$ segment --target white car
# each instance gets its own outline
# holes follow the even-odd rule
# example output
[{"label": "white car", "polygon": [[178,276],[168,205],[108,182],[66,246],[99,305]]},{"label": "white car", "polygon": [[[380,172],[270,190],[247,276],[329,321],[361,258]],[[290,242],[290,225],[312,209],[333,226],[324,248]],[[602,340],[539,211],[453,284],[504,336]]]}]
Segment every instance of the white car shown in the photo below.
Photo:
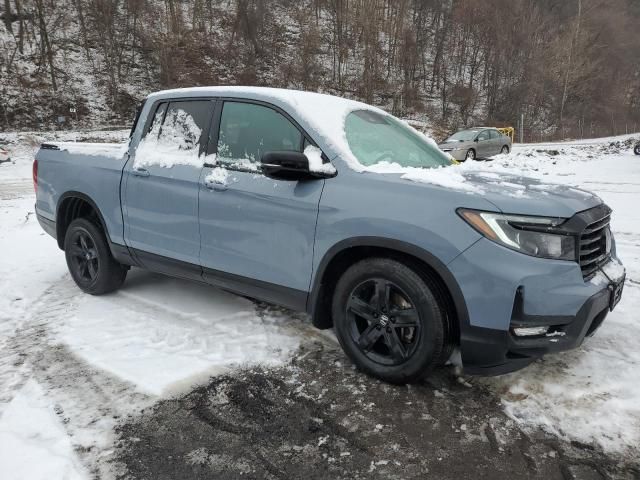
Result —
[{"label": "white car", "polygon": [[7,162],[9,162],[11,159],[9,150],[3,147],[0,147],[0,163]]}]

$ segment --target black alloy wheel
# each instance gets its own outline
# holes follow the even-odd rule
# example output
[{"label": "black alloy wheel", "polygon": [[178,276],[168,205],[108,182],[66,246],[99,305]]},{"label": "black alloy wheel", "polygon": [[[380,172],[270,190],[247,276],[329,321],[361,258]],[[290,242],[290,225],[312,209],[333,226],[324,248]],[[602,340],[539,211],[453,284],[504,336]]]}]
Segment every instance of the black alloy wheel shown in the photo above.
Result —
[{"label": "black alloy wheel", "polygon": [[128,267],[117,262],[113,257],[103,228],[87,218],[77,218],[71,222],[65,234],[64,249],[69,272],[80,289],[87,293],[98,295],[108,293],[117,289],[122,285],[127,275]]},{"label": "black alloy wheel", "polygon": [[93,240],[86,231],[80,230],[74,231],[70,240],[69,254],[74,269],[75,277],[83,280],[89,283],[95,282],[98,277],[100,266],[97,249]]},{"label": "black alloy wheel", "polygon": [[448,360],[452,348],[451,330],[446,308],[443,303],[440,289],[426,272],[421,272],[396,259],[380,257],[374,257],[361,260],[349,267],[342,275],[336,284],[332,301],[332,317],[336,334],[345,353],[358,368],[370,375],[392,383],[406,383],[420,380],[436,366]]},{"label": "black alloy wheel", "polygon": [[368,280],[359,285],[352,291],[347,303],[346,315],[350,324],[350,332],[352,339],[364,355],[371,360],[382,365],[399,365],[407,361],[413,354],[416,348],[419,332],[421,328],[420,318],[417,311],[410,301],[407,294],[396,284],[386,279],[377,278]]}]

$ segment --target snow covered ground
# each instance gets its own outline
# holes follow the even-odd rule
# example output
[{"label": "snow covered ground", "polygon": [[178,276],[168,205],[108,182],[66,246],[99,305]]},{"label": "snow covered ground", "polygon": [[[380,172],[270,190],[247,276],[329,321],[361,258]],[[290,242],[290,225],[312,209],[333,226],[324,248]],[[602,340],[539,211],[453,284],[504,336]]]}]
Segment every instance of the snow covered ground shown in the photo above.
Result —
[{"label": "snow covered ground", "polygon": [[[33,212],[34,195],[31,180],[31,163],[36,145],[45,139],[64,141],[82,140],[119,141],[127,137],[128,131],[49,134],[0,134],[0,143],[9,143],[14,162],[0,165],[0,400],[0,462],[3,478],[84,478],[109,472],[113,429],[121,418],[134,415],[163,397],[185,391],[202,380],[241,365],[277,365],[286,362],[301,344],[317,335],[303,315],[292,315],[212,288],[133,270],[121,292],[99,298],[81,294],[67,274],[65,261],[55,242],[39,228]],[[574,352],[551,356],[519,372],[499,378],[470,380],[494,391],[501,400],[507,414],[525,426],[542,427],[565,438],[599,445],[614,453],[637,455],[640,437],[640,320],[640,211],[635,203],[640,200],[640,157],[634,156],[625,138],[578,144],[528,145],[515,148],[512,154],[472,166],[486,171],[520,173],[553,182],[576,186],[597,192],[614,210],[613,225],[619,255],[627,268],[627,283],[622,301],[595,336]]]}]

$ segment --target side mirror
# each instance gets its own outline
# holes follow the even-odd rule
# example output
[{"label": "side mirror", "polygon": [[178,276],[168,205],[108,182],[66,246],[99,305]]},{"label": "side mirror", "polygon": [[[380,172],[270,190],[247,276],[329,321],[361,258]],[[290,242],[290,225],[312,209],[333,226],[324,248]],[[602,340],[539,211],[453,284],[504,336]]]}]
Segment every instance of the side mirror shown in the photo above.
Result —
[{"label": "side mirror", "polygon": [[477,136],[474,140],[474,142],[479,142],[479,138]]},{"label": "side mirror", "polygon": [[309,169],[309,163],[308,159],[304,153],[292,151],[274,151],[264,153],[261,159],[262,171],[267,177],[282,180],[301,180],[315,178],[311,173]]}]

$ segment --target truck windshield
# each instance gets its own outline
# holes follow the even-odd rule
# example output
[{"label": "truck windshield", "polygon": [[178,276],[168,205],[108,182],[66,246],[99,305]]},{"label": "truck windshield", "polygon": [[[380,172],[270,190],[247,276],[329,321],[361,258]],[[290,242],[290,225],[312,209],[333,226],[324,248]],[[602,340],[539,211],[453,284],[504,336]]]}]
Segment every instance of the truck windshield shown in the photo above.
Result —
[{"label": "truck windshield", "polygon": [[367,110],[358,110],[348,114],[345,121],[345,133],[348,144],[356,159],[364,166],[371,166],[383,162],[399,164],[404,167],[415,167],[430,168],[451,165],[451,160],[433,143],[394,117]]}]

